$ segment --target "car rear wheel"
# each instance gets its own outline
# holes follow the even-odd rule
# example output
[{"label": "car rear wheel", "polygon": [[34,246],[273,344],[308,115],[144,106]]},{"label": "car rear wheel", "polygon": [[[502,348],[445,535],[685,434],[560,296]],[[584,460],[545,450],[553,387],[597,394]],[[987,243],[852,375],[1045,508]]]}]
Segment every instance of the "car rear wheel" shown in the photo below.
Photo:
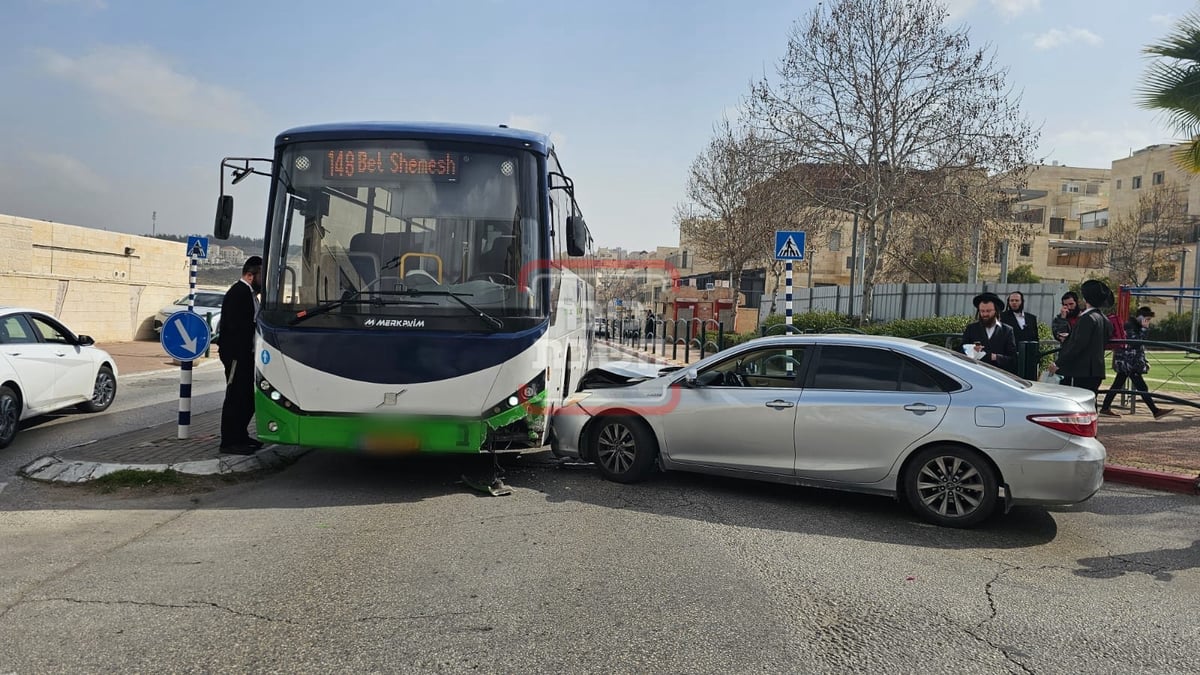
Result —
[{"label": "car rear wheel", "polygon": [[904,487],[908,502],[922,518],[937,525],[962,528],[974,526],[989,517],[995,510],[998,498],[998,482],[994,471],[984,458],[975,451],[955,446],[937,446],[923,450],[913,459],[905,476]]},{"label": "car rear wheel", "polygon": [[93,395],[91,400],[80,405],[81,409],[87,412],[95,413],[104,411],[110,406],[115,398],[117,383],[115,376],[109,366],[103,365],[98,372],[94,386]]},{"label": "car rear wheel", "polygon": [[592,454],[603,476],[615,482],[630,483],[641,481],[649,476],[653,468],[658,449],[653,433],[642,420],[624,416],[598,418],[590,435]]},{"label": "car rear wheel", "polygon": [[19,398],[13,390],[6,386],[0,386],[0,448],[4,448],[11,444],[17,432],[21,409],[21,403]]}]

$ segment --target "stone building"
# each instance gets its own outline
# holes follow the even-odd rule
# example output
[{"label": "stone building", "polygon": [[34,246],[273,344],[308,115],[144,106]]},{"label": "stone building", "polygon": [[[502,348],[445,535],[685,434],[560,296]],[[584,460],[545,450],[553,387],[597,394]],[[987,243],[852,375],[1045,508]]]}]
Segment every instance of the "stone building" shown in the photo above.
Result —
[{"label": "stone building", "polygon": [[157,338],[152,321],[157,310],[188,294],[189,264],[184,243],[0,214],[0,300],[0,304],[28,307],[44,311],[60,318],[74,331],[92,336],[98,343]]}]

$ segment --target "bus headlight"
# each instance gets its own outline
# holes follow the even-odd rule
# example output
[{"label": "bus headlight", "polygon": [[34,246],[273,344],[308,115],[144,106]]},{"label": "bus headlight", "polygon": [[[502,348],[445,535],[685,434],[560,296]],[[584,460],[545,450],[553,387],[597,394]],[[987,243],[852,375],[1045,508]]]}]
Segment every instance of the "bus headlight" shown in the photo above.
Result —
[{"label": "bus headlight", "polygon": [[545,373],[541,372],[532,380],[519,388],[500,402],[490,407],[486,413],[490,416],[498,415],[525,404],[532,399],[543,393],[545,389]]}]

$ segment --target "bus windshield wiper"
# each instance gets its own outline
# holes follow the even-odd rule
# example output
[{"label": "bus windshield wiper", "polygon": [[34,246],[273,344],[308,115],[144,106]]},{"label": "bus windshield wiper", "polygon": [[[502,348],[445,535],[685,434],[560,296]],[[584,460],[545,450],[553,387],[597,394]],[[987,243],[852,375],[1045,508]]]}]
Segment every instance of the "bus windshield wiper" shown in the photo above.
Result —
[{"label": "bus windshield wiper", "polygon": [[469,311],[473,312],[480,318],[493,327],[499,329],[504,327],[503,322],[499,319],[490,315],[463,299],[463,296],[469,294],[462,294],[449,291],[426,290],[418,289],[409,289],[395,293],[414,297],[423,296],[439,296],[450,297]]},{"label": "bus windshield wiper", "polygon": [[[406,296],[411,294],[407,291],[370,291],[366,289],[360,289],[346,294],[340,299],[325,302],[314,307],[300,311],[289,321],[289,325],[295,325],[313,317],[318,316],[359,298],[365,293],[370,293],[377,296],[392,295]],[[391,304],[413,304],[430,305],[435,303],[427,303],[409,300],[399,301],[388,301],[381,297],[374,297],[366,301],[375,306],[385,306]]]}]

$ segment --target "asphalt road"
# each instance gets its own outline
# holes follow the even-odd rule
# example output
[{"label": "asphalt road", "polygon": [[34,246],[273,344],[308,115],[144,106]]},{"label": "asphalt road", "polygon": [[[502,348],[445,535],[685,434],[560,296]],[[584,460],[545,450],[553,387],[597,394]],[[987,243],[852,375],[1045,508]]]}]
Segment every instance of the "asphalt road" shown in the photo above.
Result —
[{"label": "asphalt road", "polygon": [[[0,673],[104,671],[707,672],[1195,672],[1200,670],[1200,499],[1110,485],[1084,505],[1054,510],[1020,508],[976,531],[947,530],[921,524],[890,499],[676,474],[629,487],[604,481],[589,467],[561,467],[543,452],[506,461],[509,497],[486,497],[457,483],[462,474],[482,475],[487,465],[472,459],[390,459],[317,452],[263,480],[170,493],[99,493],[93,489],[32,485],[0,493]],[[161,403],[129,415],[171,415],[171,403]]]}]

